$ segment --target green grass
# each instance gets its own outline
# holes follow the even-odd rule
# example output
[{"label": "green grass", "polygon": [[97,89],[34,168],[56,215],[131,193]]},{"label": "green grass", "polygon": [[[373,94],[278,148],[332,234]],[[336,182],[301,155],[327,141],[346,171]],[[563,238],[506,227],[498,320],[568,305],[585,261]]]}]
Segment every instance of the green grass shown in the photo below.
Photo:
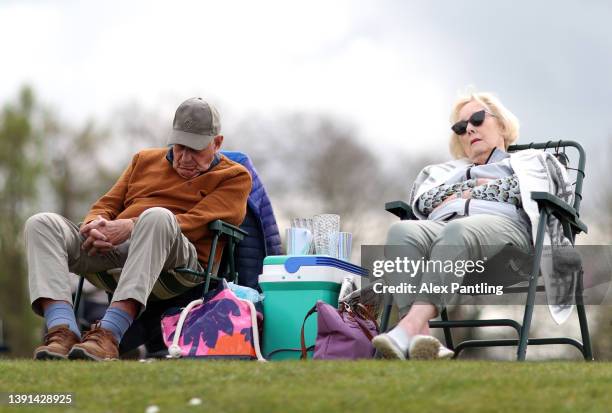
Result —
[{"label": "green grass", "polygon": [[[159,405],[160,413],[171,412],[344,412],[494,412],[536,411],[547,412],[597,412],[612,411],[612,364],[575,362],[529,362],[525,363],[473,361],[406,362],[377,360],[358,362],[271,362],[267,363],[212,361],[159,361],[148,363],[122,361],[103,363],[73,362],[39,362],[20,360],[0,361],[0,392],[73,392],[76,404],[68,407],[12,407],[0,405],[1,412],[81,411],[86,412],[144,412],[149,405]],[[203,403],[199,406],[188,406],[187,401],[193,397],[200,397]]]}]

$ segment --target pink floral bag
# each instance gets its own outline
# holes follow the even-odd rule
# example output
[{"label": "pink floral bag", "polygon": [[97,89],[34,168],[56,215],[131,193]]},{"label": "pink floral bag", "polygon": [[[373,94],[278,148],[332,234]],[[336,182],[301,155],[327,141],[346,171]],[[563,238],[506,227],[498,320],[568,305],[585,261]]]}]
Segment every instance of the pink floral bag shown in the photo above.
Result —
[{"label": "pink floral bag", "polygon": [[163,339],[169,351],[169,358],[189,357],[232,358],[265,360],[260,353],[258,319],[262,319],[261,313],[257,312],[254,305],[251,301],[238,298],[224,280],[222,285],[208,297],[193,301],[183,309],[169,309],[162,317],[161,323]]}]

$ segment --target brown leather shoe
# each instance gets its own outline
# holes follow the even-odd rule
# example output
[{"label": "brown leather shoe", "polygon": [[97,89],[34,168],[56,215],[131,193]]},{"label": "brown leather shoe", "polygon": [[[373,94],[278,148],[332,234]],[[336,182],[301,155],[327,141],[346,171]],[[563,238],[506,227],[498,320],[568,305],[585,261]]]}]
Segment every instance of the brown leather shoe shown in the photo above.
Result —
[{"label": "brown leather shoe", "polygon": [[100,327],[100,323],[93,325],[91,330],[85,333],[82,342],[73,346],[68,355],[68,358],[72,360],[78,359],[98,361],[118,359],[118,343],[111,331]]},{"label": "brown leather shoe", "polygon": [[39,360],[56,360],[67,359],[69,352],[74,345],[81,342],[80,338],[72,331],[68,327],[68,325],[57,325],[59,326],[52,327],[45,336],[43,345],[35,349],[34,354],[34,359]]}]

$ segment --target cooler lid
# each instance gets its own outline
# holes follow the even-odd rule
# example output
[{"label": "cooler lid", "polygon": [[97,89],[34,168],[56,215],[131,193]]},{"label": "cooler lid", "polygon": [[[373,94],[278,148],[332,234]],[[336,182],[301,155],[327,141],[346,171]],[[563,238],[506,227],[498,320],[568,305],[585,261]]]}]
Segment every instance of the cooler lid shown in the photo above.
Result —
[{"label": "cooler lid", "polygon": [[368,270],[364,268],[342,260],[328,256],[320,255],[288,256],[269,256],[264,259],[263,265],[284,265],[286,272],[292,274],[300,270],[301,267],[330,267],[337,268],[343,271],[356,275],[366,277],[368,276]]}]

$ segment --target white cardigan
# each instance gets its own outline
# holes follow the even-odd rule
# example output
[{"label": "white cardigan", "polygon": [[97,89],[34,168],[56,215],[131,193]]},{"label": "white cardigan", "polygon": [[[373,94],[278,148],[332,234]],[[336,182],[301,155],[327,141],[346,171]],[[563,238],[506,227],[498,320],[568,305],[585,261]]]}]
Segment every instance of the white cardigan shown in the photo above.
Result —
[{"label": "white cardigan", "polygon": [[[536,202],[531,199],[531,192],[538,191],[551,193],[559,197],[571,205],[573,195],[572,186],[565,169],[551,153],[533,149],[528,149],[510,154],[509,162],[517,177],[520,185],[522,206],[530,220],[533,238],[535,242],[539,219],[539,210]],[[411,190],[410,201],[414,215],[420,219],[428,219],[419,210],[417,206],[418,200],[424,193],[444,183],[452,176],[472,164],[466,157],[440,164],[430,165],[424,168],[417,177]],[[546,236],[545,245],[564,245],[570,242],[564,237],[560,227],[560,223],[555,219],[556,224],[551,221]]]}]

